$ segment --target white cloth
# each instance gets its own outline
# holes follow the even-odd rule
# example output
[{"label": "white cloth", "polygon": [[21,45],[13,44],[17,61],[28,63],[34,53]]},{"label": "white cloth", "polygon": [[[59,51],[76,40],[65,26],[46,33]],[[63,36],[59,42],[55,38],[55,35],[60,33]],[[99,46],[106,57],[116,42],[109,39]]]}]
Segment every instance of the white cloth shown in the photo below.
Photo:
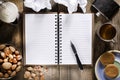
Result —
[{"label": "white cloth", "polygon": [[68,8],[68,12],[71,13],[75,11],[77,11],[77,7],[78,3],[77,5],[77,0],[53,0],[57,3],[62,4],[66,6]]},{"label": "white cloth", "polygon": [[78,3],[84,13],[86,12],[86,10],[87,0],[78,0]]},{"label": "white cloth", "polygon": [[87,0],[53,0],[56,2],[60,4],[62,4],[66,6],[67,6],[69,14],[70,13],[77,11],[77,9],[78,3],[79,5],[85,14],[86,10]]},{"label": "white cloth", "polygon": [[47,9],[51,9],[51,7],[50,0],[25,0],[24,4],[26,5],[24,6],[31,8],[35,11],[38,12],[42,9],[47,8]]},{"label": "white cloth", "polygon": [[[54,0],[55,2],[61,4],[65,5],[68,9],[68,12],[71,13],[77,11],[77,9],[78,3],[79,5],[85,14],[86,10],[87,0]],[[51,9],[51,7],[50,0],[25,0],[24,4],[26,5],[24,6],[31,8],[35,11],[37,12],[41,10],[41,9],[48,8],[46,9]]]}]

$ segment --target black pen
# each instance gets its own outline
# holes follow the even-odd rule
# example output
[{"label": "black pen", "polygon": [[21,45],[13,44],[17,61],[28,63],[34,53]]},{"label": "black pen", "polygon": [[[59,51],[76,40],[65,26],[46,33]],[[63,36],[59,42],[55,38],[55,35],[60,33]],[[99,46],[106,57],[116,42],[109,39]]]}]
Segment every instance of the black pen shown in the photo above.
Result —
[{"label": "black pen", "polygon": [[82,69],[83,71],[83,66],[79,58],[75,47],[73,43],[71,41],[71,47],[75,55],[77,63],[81,71]]}]

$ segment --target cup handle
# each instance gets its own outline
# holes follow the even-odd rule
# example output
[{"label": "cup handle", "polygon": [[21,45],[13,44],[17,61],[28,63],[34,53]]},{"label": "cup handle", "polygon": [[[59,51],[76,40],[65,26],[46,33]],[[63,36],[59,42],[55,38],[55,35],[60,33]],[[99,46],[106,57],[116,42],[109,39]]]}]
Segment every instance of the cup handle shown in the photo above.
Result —
[{"label": "cup handle", "polygon": [[111,39],[113,40],[111,41],[113,44],[117,43],[115,39]]}]

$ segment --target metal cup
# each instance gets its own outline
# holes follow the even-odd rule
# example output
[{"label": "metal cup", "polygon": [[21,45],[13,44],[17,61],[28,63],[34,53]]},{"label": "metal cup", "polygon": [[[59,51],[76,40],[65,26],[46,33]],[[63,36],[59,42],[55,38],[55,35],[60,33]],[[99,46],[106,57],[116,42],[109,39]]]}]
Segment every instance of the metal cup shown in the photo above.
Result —
[{"label": "metal cup", "polygon": [[116,26],[112,26],[114,25],[110,23],[106,23],[102,25],[103,26],[98,27],[97,31],[97,35],[98,35],[100,39],[106,42],[111,42],[115,43],[116,41],[114,39],[116,35],[117,31],[115,27]]}]

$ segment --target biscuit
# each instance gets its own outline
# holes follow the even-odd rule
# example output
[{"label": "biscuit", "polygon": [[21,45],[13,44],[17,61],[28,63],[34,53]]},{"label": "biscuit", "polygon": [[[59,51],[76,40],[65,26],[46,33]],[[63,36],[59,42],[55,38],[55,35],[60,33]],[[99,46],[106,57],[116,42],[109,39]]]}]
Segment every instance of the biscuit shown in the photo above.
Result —
[{"label": "biscuit", "polygon": [[105,66],[109,64],[113,64],[115,59],[115,58],[114,54],[113,54],[109,52],[107,52],[103,53],[100,57],[100,62]]},{"label": "biscuit", "polygon": [[119,71],[117,67],[113,64],[110,64],[106,66],[104,70],[104,72],[106,76],[106,77],[111,78],[112,78],[112,79],[117,77],[119,73]]}]

